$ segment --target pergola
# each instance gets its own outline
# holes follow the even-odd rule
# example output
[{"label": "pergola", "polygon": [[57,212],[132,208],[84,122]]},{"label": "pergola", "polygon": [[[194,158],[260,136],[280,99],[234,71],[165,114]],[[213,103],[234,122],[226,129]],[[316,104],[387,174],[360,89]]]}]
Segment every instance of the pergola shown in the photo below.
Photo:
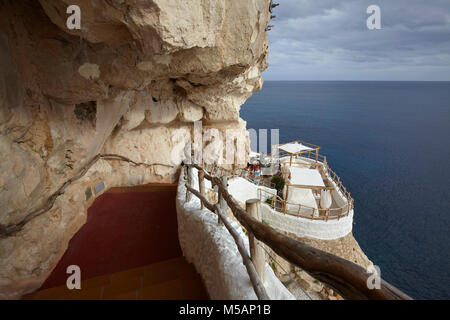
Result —
[{"label": "pergola", "polygon": [[305,153],[309,153],[314,152],[315,154],[316,164],[318,161],[319,151],[320,147],[319,146],[308,143],[301,141],[296,141],[288,143],[279,145],[278,148],[281,150],[290,154],[290,166],[292,166],[292,164],[293,156]]}]

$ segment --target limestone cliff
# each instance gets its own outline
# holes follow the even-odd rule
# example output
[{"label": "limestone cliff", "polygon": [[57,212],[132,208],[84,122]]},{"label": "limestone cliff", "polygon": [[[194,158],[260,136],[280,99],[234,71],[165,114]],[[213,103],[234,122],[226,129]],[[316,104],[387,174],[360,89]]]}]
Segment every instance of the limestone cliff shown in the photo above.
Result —
[{"label": "limestone cliff", "polygon": [[[233,128],[244,138],[246,150],[249,144],[244,121],[239,118],[239,108],[251,94],[262,87],[261,73],[267,66],[268,43],[265,29],[270,18],[269,0],[95,0],[2,0],[0,4],[0,280],[0,298],[14,298],[39,287],[62,256],[70,239],[86,220],[86,211],[96,196],[93,187],[102,181],[107,188],[153,182],[174,182],[183,157],[183,150],[193,133],[193,121],[201,120],[204,126],[218,129],[215,139],[203,140],[203,144],[223,143],[223,130]],[[66,25],[67,7],[74,4],[81,8],[81,30],[69,30]],[[217,153],[217,162],[225,156]]]}]

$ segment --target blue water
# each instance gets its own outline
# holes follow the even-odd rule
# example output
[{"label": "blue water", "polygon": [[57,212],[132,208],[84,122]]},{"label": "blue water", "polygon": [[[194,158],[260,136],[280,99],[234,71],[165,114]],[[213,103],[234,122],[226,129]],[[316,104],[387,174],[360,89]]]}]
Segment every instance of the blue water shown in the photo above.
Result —
[{"label": "blue water", "polygon": [[320,145],[331,167],[341,178],[355,200],[355,222],[353,233],[363,250],[374,263],[380,267],[383,278],[416,299],[450,299],[450,82],[272,82],[266,81],[262,90],[249,99],[241,109],[241,117],[247,121],[247,127],[257,129],[280,129],[280,143],[299,139]]}]

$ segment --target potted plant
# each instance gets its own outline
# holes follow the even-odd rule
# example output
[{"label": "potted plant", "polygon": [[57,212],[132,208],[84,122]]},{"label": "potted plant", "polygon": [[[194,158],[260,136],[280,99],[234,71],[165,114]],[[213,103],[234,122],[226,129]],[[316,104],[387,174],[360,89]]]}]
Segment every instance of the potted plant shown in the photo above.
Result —
[{"label": "potted plant", "polygon": [[280,174],[276,174],[271,180],[271,182],[274,186],[277,191],[277,193],[279,196],[282,192],[285,185],[285,181],[282,175]]}]

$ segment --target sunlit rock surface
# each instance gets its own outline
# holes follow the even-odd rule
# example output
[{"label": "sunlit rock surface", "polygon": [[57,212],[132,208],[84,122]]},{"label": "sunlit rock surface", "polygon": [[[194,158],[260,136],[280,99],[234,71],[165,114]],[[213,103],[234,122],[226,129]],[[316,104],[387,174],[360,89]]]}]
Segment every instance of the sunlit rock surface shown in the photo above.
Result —
[{"label": "sunlit rock surface", "polygon": [[[193,121],[203,120],[203,128],[217,128],[213,138],[204,138],[203,144],[216,152],[216,160],[224,157],[217,145],[225,144],[224,129],[234,129],[243,140],[248,151],[248,137],[243,120],[239,118],[239,107],[263,84],[260,74],[267,66],[268,44],[265,29],[270,17],[268,0],[150,0],[146,1],[126,0],[7,0],[0,3],[0,230],[3,235],[0,239],[0,298],[16,298],[39,287],[62,256],[70,239],[86,220],[86,211],[95,198],[94,186],[103,181],[106,188],[155,182],[173,182],[177,179],[179,166],[183,158],[183,148],[193,135]],[[73,3],[81,7],[81,30],[68,30],[66,26],[66,8]],[[118,154],[140,164],[115,159],[100,158],[84,173],[84,169],[98,154]],[[49,202],[57,190],[61,192],[48,210]],[[40,213],[23,225],[22,221],[35,212]],[[89,186],[93,194],[89,199],[86,190]]]}]

